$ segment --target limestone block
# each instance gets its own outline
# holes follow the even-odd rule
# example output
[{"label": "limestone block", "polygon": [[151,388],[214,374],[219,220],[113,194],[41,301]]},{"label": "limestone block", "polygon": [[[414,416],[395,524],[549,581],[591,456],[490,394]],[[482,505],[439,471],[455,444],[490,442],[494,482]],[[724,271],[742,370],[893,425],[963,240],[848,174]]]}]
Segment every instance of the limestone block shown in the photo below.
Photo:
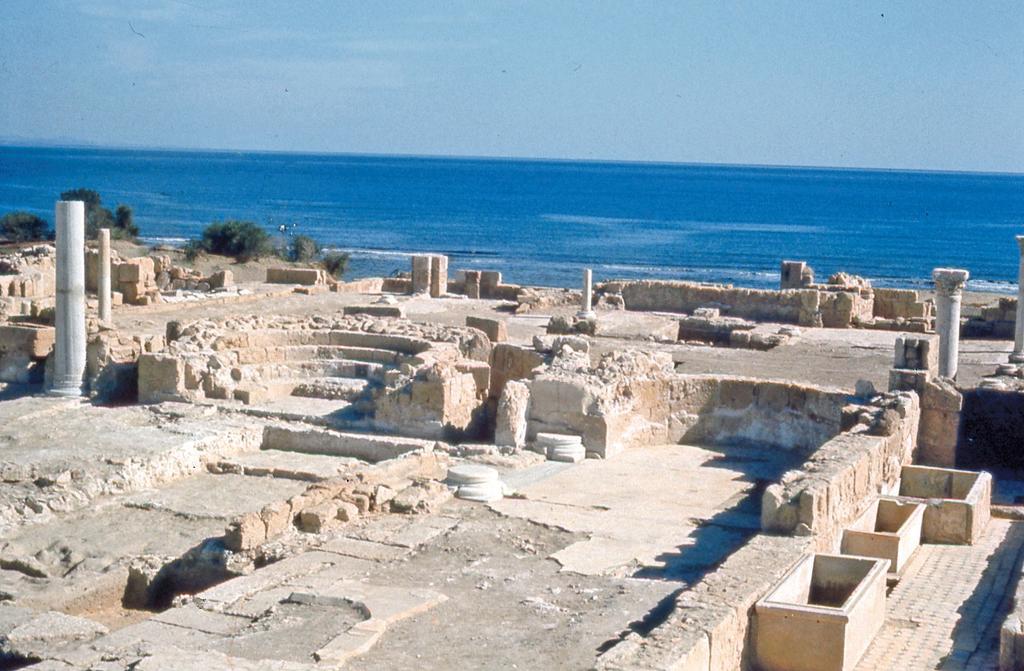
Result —
[{"label": "limestone block", "polygon": [[430,296],[434,298],[442,297],[448,294],[448,257],[443,255],[430,255]]},{"label": "limestone block", "polygon": [[140,403],[157,403],[170,400],[186,400],[187,394],[185,386],[184,363],[179,357],[158,353],[140,355],[138,366],[138,386]]},{"label": "limestone block", "polygon": [[889,391],[915,391],[919,396],[923,394],[925,387],[928,383],[929,375],[928,371],[920,370],[916,370],[898,369],[894,368],[889,371]]},{"label": "limestone block", "polygon": [[137,304],[141,303],[149,291],[149,287],[143,282],[133,282],[135,283],[121,282],[119,288],[124,302],[131,304]]},{"label": "limestone block", "polygon": [[498,288],[502,283],[502,276],[501,272],[495,271],[480,271],[480,298],[497,298]]},{"label": "limestone block", "polygon": [[343,314],[347,316],[354,315],[365,315],[389,318],[405,318],[406,315],[404,307],[399,305],[365,305],[347,306],[343,308]]},{"label": "limestone block", "polygon": [[234,282],[232,271],[226,269],[215,272],[209,277],[208,282],[211,289],[218,289],[233,286]]},{"label": "limestone block", "polygon": [[259,513],[247,513],[232,521],[225,531],[224,540],[225,547],[233,551],[242,551],[252,549],[258,546],[267,539],[267,527]]},{"label": "limestone block", "polygon": [[332,501],[324,501],[324,502],[311,506],[302,510],[298,516],[298,522],[299,528],[303,531],[313,533],[319,533],[334,525],[338,519],[339,504],[344,502]]},{"label": "limestone block", "polygon": [[465,271],[464,274],[465,278],[464,287],[465,294],[468,298],[475,299],[479,299],[481,296],[481,275],[480,271]]},{"label": "limestone block", "polygon": [[327,272],[321,269],[311,268],[273,267],[266,270],[266,282],[280,284],[295,284],[303,286],[318,286],[327,284]]},{"label": "limestone block", "polygon": [[466,327],[475,328],[484,332],[492,343],[502,343],[508,340],[507,324],[505,320],[501,319],[488,318],[475,316],[466,316]]},{"label": "limestone block", "polygon": [[412,258],[412,293],[416,294],[429,293],[431,286],[431,269],[432,263],[430,255],[414,255]]},{"label": "limestone block", "polygon": [[495,430],[495,444],[502,446],[510,446],[520,449],[525,446],[527,433],[527,422],[530,400],[530,391],[525,383],[517,381],[509,381],[505,385],[498,403]]},{"label": "limestone block", "polygon": [[117,267],[117,281],[120,283],[135,283],[152,284],[155,279],[155,265],[153,259],[148,257],[141,257],[123,260]]}]

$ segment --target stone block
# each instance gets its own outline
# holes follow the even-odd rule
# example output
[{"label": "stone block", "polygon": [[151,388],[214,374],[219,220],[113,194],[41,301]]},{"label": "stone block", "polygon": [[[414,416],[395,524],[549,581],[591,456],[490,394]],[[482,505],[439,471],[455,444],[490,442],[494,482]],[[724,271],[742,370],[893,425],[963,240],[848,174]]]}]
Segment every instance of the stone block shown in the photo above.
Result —
[{"label": "stone block", "polygon": [[414,255],[412,258],[412,293],[416,294],[429,293],[431,286],[431,267],[432,265],[431,256],[427,255]]},{"label": "stone block", "polygon": [[480,271],[480,298],[496,298],[498,293],[498,288],[502,283],[502,276],[501,272],[495,271]]},{"label": "stone block", "polygon": [[517,381],[509,381],[505,385],[498,403],[495,430],[495,443],[500,446],[510,446],[520,449],[526,445],[527,429],[527,419],[529,410],[530,396],[529,389],[525,383]]},{"label": "stone block", "polygon": [[186,393],[183,361],[178,357],[157,353],[140,355],[138,365],[138,391],[140,403],[157,403],[165,401],[178,401],[186,399]]},{"label": "stone block", "polygon": [[295,284],[303,286],[315,286],[327,284],[327,272],[321,269],[311,268],[273,267],[266,270],[266,283],[285,284]]},{"label": "stone block", "polygon": [[225,531],[224,540],[225,547],[233,551],[242,551],[255,548],[267,540],[267,528],[259,513],[247,513],[232,521]]},{"label": "stone block", "polygon": [[298,517],[298,526],[303,531],[313,533],[319,533],[326,530],[335,524],[338,519],[339,506],[342,502],[332,500],[323,502],[306,508],[299,512]]},{"label": "stone block", "polygon": [[117,267],[117,282],[122,283],[152,283],[155,278],[155,265],[153,259],[148,257],[141,257],[123,260]]},{"label": "stone block", "polygon": [[209,276],[208,282],[211,289],[220,289],[234,285],[233,272],[225,269],[216,272]]},{"label": "stone block", "polygon": [[466,327],[475,328],[484,332],[492,343],[502,343],[508,340],[507,324],[506,320],[473,316],[466,316]]},{"label": "stone block", "polygon": [[430,288],[429,292],[431,297],[438,298],[447,295],[448,289],[448,257],[443,255],[430,255]]},{"label": "stone block", "polygon": [[479,299],[481,296],[481,275],[480,271],[465,271],[464,274],[465,277],[464,286],[465,295],[469,298],[474,299]]},{"label": "stone block", "polygon": [[342,309],[345,316],[358,315],[365,315],[389,318],[405,318],[405,311],[403,306],[395,305],[375,305],[363,305],[347,306]]}]

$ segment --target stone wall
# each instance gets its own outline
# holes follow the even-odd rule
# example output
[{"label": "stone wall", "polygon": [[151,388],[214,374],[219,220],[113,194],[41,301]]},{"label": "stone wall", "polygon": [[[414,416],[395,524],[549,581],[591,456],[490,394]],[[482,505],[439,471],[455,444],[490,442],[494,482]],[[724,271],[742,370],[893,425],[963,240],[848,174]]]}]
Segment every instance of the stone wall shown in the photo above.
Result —
[{"label": "stone wall", "polygon": [[1016,319],[1017,297],[1001,297],[993,304],[982,307],[979,314],[970,317],[962,323],[961,336],[968,338],[989,338],[1009,340],[1013,340]]},{"label": "stone wall", "polygon": [[531,439],[539,432],[571,433],[582,436],[587,451],[606,458],[628,447],[647,444],[686,442],[705,444],[748,444],[770,445],[789,450],[811,451],[839,432],[846,395],[842,392],[795,384],[737,377],[674,374],[670,357],[628,352],[605,356],[593,370],[585,366],[568,370],[556,362],[527,382],[531,400],[528,418],[528,435]]},{"label": "stone wall", "polygon": [[719,285],[677,281],[644,280],[640,281],[619,281],[603,283],[597,287],[598,292],[622,295],[627,310],[691,313],[700,307],[717,307],[723,315],[739,317],[748,319],[813,326],[820,320],[818,291],[808,290],[794,290],[778,291],[737,288],[730,285]]},{"label": "stone wall", "polygon": [[275,398],[295,394],[325,398],[340,398],[349,401],[347,421],[356,428],[387,431],[425,438],[451,438],[480,432],[481,410],[489,392],[491,346],[485,335],[474,329],[415,324],[401,319],[380,319],[362,315],[330,318],[266,317],[237,318],[221,322],[202,321],[184,325],[172,321],[168,328],[168,347],[162,352],[140,354],[138,364],[138,393],[140,402],[227,400],[255,403],[272,402]]},{"label": "stone wall", "polygon": [[861,424],[836,436],[817,449],[799,470],[786,474],[780,483],[769,486],[762,498],[762,529],[776,533],[813,535],[817,552],[834,552],[838,551],[843,529],[856,519],[879,494],[895,493],[902,466],[913,462],[920,412],[917,395],[910,391],[890,396],[883,404],[887,405],[870,424]]},{"label": "stone wall", "polygon": [[0,382],[17,383],[42,383],[45,361],[53,347],[55,338],[55,331],[53,327],[20,323],[0,324]]}]

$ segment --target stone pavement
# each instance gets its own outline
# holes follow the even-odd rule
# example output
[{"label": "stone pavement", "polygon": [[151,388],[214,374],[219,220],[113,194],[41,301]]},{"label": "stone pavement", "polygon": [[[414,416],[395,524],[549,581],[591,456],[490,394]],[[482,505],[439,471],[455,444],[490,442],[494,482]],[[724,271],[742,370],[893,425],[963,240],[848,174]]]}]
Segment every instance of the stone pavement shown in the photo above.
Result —
[{"label": "stone pavement", "polygon": [[921,671],[939,669],[950,671],[998,669],[999,628],[1010,610],[1024,552],[1024,524],[993,518],[983,540],[976,546],[923,545],[902,579],[889,595],[885,625],[857,667],[857,671],[896,669],[903,671]]}]

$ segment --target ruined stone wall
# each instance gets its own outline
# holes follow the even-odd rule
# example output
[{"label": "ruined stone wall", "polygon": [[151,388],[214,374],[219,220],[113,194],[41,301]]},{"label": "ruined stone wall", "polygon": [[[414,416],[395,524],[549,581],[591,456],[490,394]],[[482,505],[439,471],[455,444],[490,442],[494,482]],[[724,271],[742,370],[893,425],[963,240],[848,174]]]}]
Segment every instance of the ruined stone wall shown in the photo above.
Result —
[{"label": "ruined stone wall", "polygon": [[918,292],[913,290],[886,288],[875,287],[874,292],[874,316],[886,319],[934,319],[934,303],[929,300],[922,300]]},{"label": "ruined stone wall", "polygon": [[238,318],[220,322],[202,321],[184,325],[173,322],[168,327],[168,347],[162,352],[140,354],[138,362],[138,393],[140,402],[223,400],[236,400],[246,403],[263,402],[293,394],[309,380],[329,385],[335,377],[366,383],[351,390],[352,421],[361,427],[429,438],[451,437],[454,432],[476,432],[490,385],[490,344],[485,335],[474,329],[416,324],[401,319],[379,319],[361,315],[331,318],[263,317]]},{"label": "ruined stone wall", "polygon": [[815,550],[821,552],[837,552],[841,540],[842,530],[858,517],[879,494],[889,494],[895,491],[902,466],[913,461],[920,416],[918,396],[912,392],[903,392],[892,396],[882,402],[885,409],[871,408],[876,415],[869,424],[861,424],[836,436],[817,449],[799,470],[786,474],[780,483],[772,485],[766,490],[762,500],[762,529],[771,532],[814,536]]},{"label": "ruined stone wall", "polygon": [[789,450],[811,451],[839,432],[845,393],[796,384],[737,377],[681,375],[673,372],[670,358],[628,351],[605,357],[595,369],[565,369],[556,365],[542,372],[527,383],[531,393],[527,435],[531,438],[541,431],[580,434],[588,451],[606,457],[630,446],[661,443],[732,444],[742,443],[773,446]]},{"label": "ruined stone wall", "polygon": [[33,247],[24,248],[11,253],[0,255],[0,321],[12,316],[42,317],[53,309],[56,289],[55,258],[55,248],[50,245],[40,245]]},{"label": "ruined stone wall", "polygon": [[980,314],[971,316],[962,324],[961,336],[971,338],[988,338],[1013,340],[1016,319],[1017,297],[1003,297],[998,299],[996,303],[981,307]]},{"label": "ruined stone wall", "polygon": [[819,310],[819,296],[817,291],[807,290],[775,291],[737,288],[730,285],[716,285],[677,281],[646,280],[642,281],[609,282],[599,286],[599,291],[622,295],[626,309],[644,311],[659,311],[689,313],[701,307],[718,307],[723,315],[766,321],[804,325],[815,325]]}]

